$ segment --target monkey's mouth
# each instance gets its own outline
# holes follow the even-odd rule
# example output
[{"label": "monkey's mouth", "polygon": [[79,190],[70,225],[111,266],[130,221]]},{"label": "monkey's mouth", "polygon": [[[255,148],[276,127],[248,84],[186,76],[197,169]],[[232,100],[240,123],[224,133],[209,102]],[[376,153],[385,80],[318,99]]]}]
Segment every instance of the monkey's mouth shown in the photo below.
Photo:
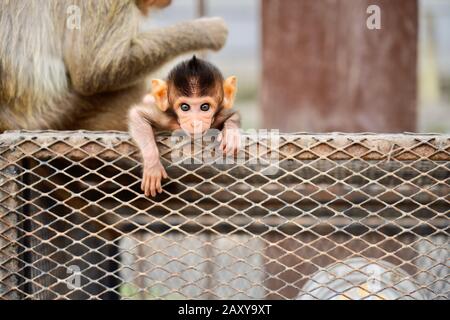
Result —
[{"label": "monkey's mouth", "polygon": [[185,133],[192,137],[201,136],[203,136],[208,130],[209,129],[199,130],[187,130],[183,129]]},{"label": "monkey's mouth", "polygon": [[209,125],[200,121],[193,121],[195,122],[191,125],[182,125],[180,126],[183,131],[187,134],[191,136],[199,136],[203,135],[207,132],[210,127]]}]

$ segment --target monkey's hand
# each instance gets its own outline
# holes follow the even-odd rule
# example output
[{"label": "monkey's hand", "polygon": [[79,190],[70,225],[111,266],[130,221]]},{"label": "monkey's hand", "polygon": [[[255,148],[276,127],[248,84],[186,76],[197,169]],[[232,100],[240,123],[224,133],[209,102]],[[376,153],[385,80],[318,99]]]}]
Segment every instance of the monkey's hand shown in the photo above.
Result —
[{"label": "monkey's hand", "polygon": [[217,51],[221,49],[225,45],[228,35],[228,28],[223,18],[217,17],[211,18],[201,18],[194,21],[195,25],[199,32],[205,34],[207,42],[206,44],[209,49]]},{"label": "monkey's hand", "polygon": [[141,186],[142,191],[144,191],[145,195],[155,197],[157,192],[162,194],[161,180],[164,178],[168,178],[167,174],[159,159],[154,159],[150,159],[144,160],[144,168],[143,177],[142,181]]},{"label": "monkey's hand", "polygon": [[220,147],[222,151],[223,152],[227,155],[235,155],[239,150],[241,146],[241,140],[240,129],[238,128],[229,128],[225,127],[219,134],[218,136],[218,140],[220,143]]}]

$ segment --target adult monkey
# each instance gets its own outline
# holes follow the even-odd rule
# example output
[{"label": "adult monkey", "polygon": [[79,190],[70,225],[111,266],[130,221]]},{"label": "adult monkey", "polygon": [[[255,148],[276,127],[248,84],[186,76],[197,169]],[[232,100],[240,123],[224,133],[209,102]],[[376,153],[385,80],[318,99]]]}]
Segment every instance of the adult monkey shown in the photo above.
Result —
[{"label": "adult monkey", "polygon": [[[140,101],[148,89],[145,80],[146,76],[172,58],[191,51],[207,49],[218,50],[224,45],[228,33],[224,21],[219,18],[207,18],[184,22],[168,27],[139,33],[139,15],[145,15],[154,7],[162,8],[170,4],[171,0],[67,0],[23,1],[1,0],[0,8],[0,131],[12,129],[52,129],[127,130],[126,113],[129,106]],[[71,12],[69,8],[80,8],[80,28],[71,28],[67,22]]]}]

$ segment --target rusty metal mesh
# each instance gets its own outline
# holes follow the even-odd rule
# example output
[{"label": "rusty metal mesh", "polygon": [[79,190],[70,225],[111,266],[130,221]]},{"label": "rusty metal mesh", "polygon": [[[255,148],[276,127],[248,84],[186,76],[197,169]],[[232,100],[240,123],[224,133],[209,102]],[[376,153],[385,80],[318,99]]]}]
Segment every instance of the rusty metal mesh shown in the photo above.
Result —
[{"label": "rusty metal mesh", "polygon": [[[158,138],[161,156],[170,178],[164,185],[164,193],[155,198],[145,197],[140,190],[141,166],[137,150],[127,134],[118,132],[35,132],[19,131],[0,134],[0,299],[115,299],[120,298],[143,299],[243,299],[449,299],[449,250],[448,243],[450,200],[450,139],[449,135],[303,134],[280,134],[278,150],[272,150],[268,141],[250,140],[249,144],[269,146],[268,152],[278,152],[280,169],[273,175],[263,175],[262,167],[254,164],[184,164],[171,162],[170,154],[174,147],[167,136]],[[242,152],[251,152],[248,146]]]}]

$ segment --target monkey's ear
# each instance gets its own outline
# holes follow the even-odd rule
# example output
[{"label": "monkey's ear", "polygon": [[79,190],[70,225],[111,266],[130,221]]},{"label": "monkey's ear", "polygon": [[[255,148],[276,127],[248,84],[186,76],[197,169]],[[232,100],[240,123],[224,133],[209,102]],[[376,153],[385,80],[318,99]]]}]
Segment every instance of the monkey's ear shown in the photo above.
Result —
[{"label": "monkey's ear", "polygon": [[223,105],[225,109],[231,109],[233,106],[237,89],[237,77],[235,76],[231,76],[226,79],[225,79],[223,84],[224,94],[224,101]]},{"label": "monkey's ear", "polygon": [[152,81],[151,79],[152,87],[152,91],[151,93],[155,100],[155,102],[159,109],[164,112],[168,109],[169,104],[168,103],[168,87],[166,82],[162,80],[158,79],[153,79]]}]

